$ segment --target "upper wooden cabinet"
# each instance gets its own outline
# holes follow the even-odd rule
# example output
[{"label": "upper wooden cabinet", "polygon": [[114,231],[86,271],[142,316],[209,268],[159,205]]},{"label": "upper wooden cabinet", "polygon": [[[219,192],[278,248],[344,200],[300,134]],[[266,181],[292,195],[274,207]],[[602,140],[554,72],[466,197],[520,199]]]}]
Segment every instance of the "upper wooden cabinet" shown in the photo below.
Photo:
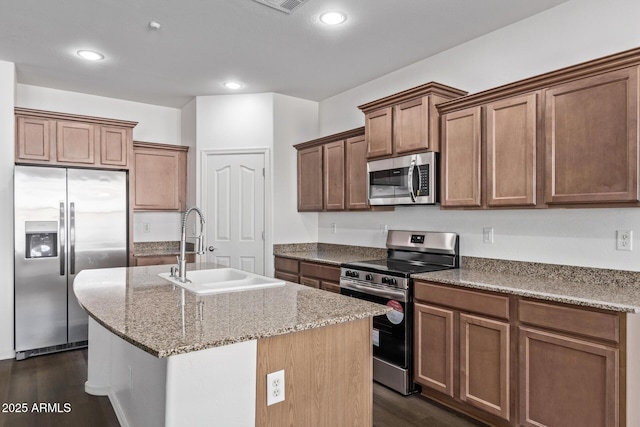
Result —
[{"label": "upper wooden cabinet", "polygon": [[443,135],[443,146],[441,175],[443,181],[441,202],[442,206],[453,207],[477,207],[481,205],[481,112],[480,107],[473,107],[467,109],[451,113],[444,116],[442,129]]},{"label": "upper wooden cabinet", "polygon": [[319,211],[324,208],[323,197],[323,146],[316,146],[299,149],[297,153],[298,159],[298,211]]},{"label": "upper wooden cabinet", "polygon": [[31,164],[45,164],[102,168],[128,169],[132,138],[132,129],[137,123],[133,122],[76,115],[44,111],[16,108],[16,163]]},{"label": "upper wooden cabinet", "polygon": [[535,206],[537,198],[537,167],[536,156],[539,123],[538,104],[539,92],[504,99],[480,106],[470,107],[442,115],[442,198],[442,207],[484,207]]},{"label": "upper wooden cabinet", "polygon": [[379,158],[424,151],[439,151],[439,136],[438,113],[434,105],[442,102],[465,95],[467,92],[433,82],[419,86],[357,107],[365,113],[365,137],[368,147],[367,158]]},{"label": "upper wooden cabinet", "polygon": [[148,143],[135,141],[133,145],[134,158],[132,188],[133,210],[138,211],[183,211],[186,209],[187,153],[189,147],[163,144]]},{"label": "upper wooden cabinet", "polygon": [[550,87],[545,92],[545,105],[546,187],[545,202],[552,203],[630,202],[638,200],[638,66]]},{"label": "upper wooden cabinet", "polygon": [[298,211],[332,211],[369,209],[368,201],[366,144],[364,134],[364,128],[357,128],[352,130],[328,136],[296,145],[298,160]]},{"label": "upper wooden cabinet", "polygon": [[[640,117],[638,105],[640,96],[639,79],[640,49],[634,49],[439,104],[437,108],[442,117],[442,207],[498,208],[505,207],[538,207],[601,204],[623,206],[639,206],[640,152],[638,128]],[[479,109],[481,116],[480,126],[472,130],[468,113]],[[477,134],[482,134],[480,161],[475,153]],[[480,167],[480,183],[475,169]],[[461,153],[465,146],[472,152]],[[480,188],[480,200],[476,195]]]}]

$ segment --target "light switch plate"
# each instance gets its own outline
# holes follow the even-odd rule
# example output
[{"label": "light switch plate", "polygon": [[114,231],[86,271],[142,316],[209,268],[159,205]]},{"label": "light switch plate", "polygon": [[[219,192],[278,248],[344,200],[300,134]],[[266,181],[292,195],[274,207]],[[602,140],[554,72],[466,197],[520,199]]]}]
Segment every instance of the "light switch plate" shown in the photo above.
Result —
[{"label": "light switch plate", "polygon": [[483,228],[483,242],[486,243],[490,243],[490,244],[494,243],[494,229],[491,227],[485,227],[487,228]]}]

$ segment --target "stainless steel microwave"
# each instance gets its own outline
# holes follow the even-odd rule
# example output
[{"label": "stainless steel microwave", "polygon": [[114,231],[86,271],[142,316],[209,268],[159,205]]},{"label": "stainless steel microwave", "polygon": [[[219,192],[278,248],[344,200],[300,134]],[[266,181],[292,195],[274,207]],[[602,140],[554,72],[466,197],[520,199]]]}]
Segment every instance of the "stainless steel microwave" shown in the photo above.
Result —
[{"label": "stainless steel microwave", "polygon": [[369,161],[367,165],[368,175],[369,205],[399,205],[434,204],[439,201],[437,180],[438,166],[438,154],[433,152],[417,154],[379,160]]}]

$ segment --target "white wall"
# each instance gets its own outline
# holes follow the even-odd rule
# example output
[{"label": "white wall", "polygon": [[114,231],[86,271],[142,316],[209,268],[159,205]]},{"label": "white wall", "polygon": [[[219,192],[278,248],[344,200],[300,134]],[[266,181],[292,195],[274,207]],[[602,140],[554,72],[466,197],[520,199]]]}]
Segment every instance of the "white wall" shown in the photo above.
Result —
[{"label": "white wall", "polygon": [[318,103],[288,96],[276,94],[274,98],[274,144],[273,157],[274,161],[273,174],[274,187],[272,192],[274,208],[273,229],[273,243],[287,243],[316,242],[318,238],[318,213],[309,212],[303,213],[297,213],[297,152],[293,145],[316,138],[318,130]]},{"label": "white wall", "polygon": [[[197,176],[202,179],[200,161],[202,150],[244,148],[268,148],[270,153],[269,168],[271,176],[267,177],[270,184],[267,194],[272,194],[271,201],[267,207],[265,218],[267,222],[265,274],[273,275],[272,243],[317,241],[317,229],[318,219],[316,213],[304,214],[297,214],[296,195],[297,183],[296,177],[297,159],[294,144],[317,137],[318,124],[318,103],[273,93],[196,97],[196,143],[198,155]],[[198,204],[202,205],[200,190],[202,184],[198,181]]]},{"label": "white wall", "polygon": [[[357,105],[433,80],[466,90],[472,93],[584,61],[640,46],[638,23],[640,4],[637,0],[573,0],[532,17],[461,45],[320,102],[320,134],[324,135],[363,125],[364,119]],[[380,224],[386,224],[391,228],[458,231],[461,235],[461,253],[465,255],[640,271],[637,254],[640,249],[640,209],[570,209],[487,211],[440,211],[437,207],[422,207],[398,208],[393,213],[321,213],[319,221],[319,242],[384,246],[384,238],[380,232]],[[615,229],[634,230],[634,252],[615,251]],[[483,227],[495,227],[495,244],[483,244],[481,235]],[[337,234],[331,234],[331,223],[337,223]]]},{"label": "white wall", "polygon": [[14,276],[13,213],[13,179],[15,135],[14,126],[15,80],[15,67],[13,63],[0,61],[0,206],[4,207],[0,211],[0,360],[14,357]]},{"label": "white wall", "polygon": [[[133,140],[140,141],[181,145],[181,110],[178,109],[73,92],[28,85],[18,84],[16,106],[26,108],[125,120],[138,122],[133,131]],[[174,213],[134,213],[134,228],[133,233],[135,242],[150,241],[180,240],[180,216]],[[144,233],[142,227],[143,223],[150,223],[150,233]],[[191,169],[192,182],[195,178],[195,169]]]}]

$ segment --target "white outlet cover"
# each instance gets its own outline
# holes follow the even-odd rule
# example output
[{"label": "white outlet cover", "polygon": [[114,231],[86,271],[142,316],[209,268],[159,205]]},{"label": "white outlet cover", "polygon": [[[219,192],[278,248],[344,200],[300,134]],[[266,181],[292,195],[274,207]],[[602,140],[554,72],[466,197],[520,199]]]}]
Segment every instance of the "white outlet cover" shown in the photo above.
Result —
[{"label": "white outlet cover", "polygon": [[632,249],[633,232],[630,230],[616,230],[616,249],[620,251],[631,251]]},{"label": "white outlet cover", "polygon": [[485,227],[487,228],[483,228],[483,242],[486,243],[491,243],[491,245],[494,241],[494,229],[491,227]]},{"label": "white outlet cover", "polygon": [[273,404],[281,402],[285,400],[285,382],[284,370],[279,371],[267,374],[267,406],[273,405]]}]

